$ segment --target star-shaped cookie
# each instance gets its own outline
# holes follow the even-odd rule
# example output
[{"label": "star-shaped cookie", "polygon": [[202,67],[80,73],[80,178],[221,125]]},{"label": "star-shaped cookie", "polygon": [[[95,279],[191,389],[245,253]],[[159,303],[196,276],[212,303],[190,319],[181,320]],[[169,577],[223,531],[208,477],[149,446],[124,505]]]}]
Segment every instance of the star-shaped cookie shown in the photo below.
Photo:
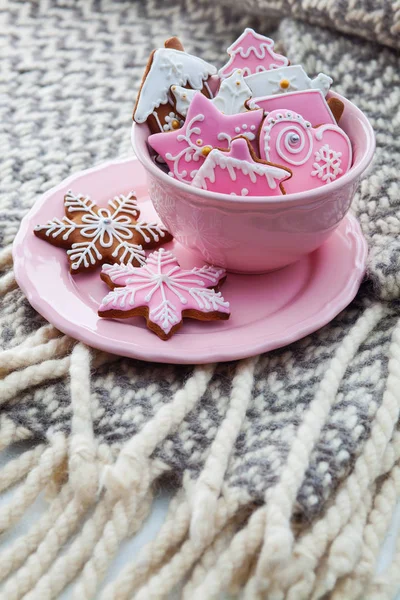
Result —
[{"label": "star-shaped cookie", "polygon": [[182,128],[175,131],[149,136],[148,141],[151,147],[165,160],[169,167],[171,176],[181,181],[191,182],[199,168],[213,148],[229,148],[232,140],[239,135],[246,137],[251,142],[256,142],[264,112],[260,109],[231,115],[222,114],[214,104],[202,94],[197,91],[188,109],[186,120]]},{"label": "star-shaped cookie", "polygon": [[140,268],[136,268],[131,265],[104,265],[100,276],[112,290],[104,297],[98,312],[100,317],[123,318],[138,316],[145,317],[148,327],[162,339],[167,340],[180,328],[184,316],[204,321],[229,319],[229,304],[215,289],[225,280],[226,270],[207,265],[189,270],[185,270],[181,268],[175,256],[164,248],[160,248],[149,255],[146,264]]},{"label": "star-shaped cookie", "polygon": [[34,230],[35,235],[55,246],[67,249],[67,252],[71,273],[77,273],[95,268],[104,263],[130,263],[137,266],[145,264],[145,254],[144,249],[150,249],[169,241],[173,238],[160,223],[146,223],[138,220],[140,213],[135,195],[132,191],[127,195],[119,195],[110,200],[106,208],[100,208],[87,196],[69,191],[64,198],[65,216],[60,219],[56,217],[49,221],[44,225],[38,225]]}]

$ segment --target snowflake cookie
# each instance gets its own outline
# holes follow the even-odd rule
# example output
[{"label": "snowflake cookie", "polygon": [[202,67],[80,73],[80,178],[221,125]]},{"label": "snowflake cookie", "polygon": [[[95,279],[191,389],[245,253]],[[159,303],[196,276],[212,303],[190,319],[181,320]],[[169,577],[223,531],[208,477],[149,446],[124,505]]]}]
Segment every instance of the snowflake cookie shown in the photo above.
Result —
[{"label": "snowflake cookie", "polygon": [[225,280],[226,270],[208,265],[190,270],[185,270],[181,268],[175,256],[164,248],[160,248],[149,255],[146,264],[138,269],[131,264],[123,265],[103,265],[101,277],[111,289],[102,302],[98,312],[100,317],[127,318],[135,316],[142,316],[146,318],[148,328],[158,335],[163,340],[167,340],[181,327],[183,316],[203,321],[226,320],[230,317],[229,304],[216,289]]},{"label": "snowflake cookie", "polygon": [[172,236],[158,223],[146,223],[138,220],[140,213],[134,193],[117,196],[110,200],[106,208],[100,208],[87,196],[68,191],[64,198],[65,216],[60,219],[56,217],[44,224],[36,226],[34,232],[36,236],[58,247],[65,248],[67,252],[71,273],[77,273],[93,269],[106,262],[139,265],[145,264],[145,254],[144,249],[149,249],[171,240]]}]

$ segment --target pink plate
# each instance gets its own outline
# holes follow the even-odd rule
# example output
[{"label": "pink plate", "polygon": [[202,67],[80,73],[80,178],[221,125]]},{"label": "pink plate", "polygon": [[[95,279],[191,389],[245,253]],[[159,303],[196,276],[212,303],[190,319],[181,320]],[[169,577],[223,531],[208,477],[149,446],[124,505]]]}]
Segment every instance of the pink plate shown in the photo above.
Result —
[{"label": "pink plate", "polygon": [[[107,286],[99,279],[99,272],[71,276],[68,269],[65,250],[56,248],[34,236],[33,227],[55,216],[63,216],[63,197],[68,189],[91,196],[100,206],[115,195],[135,189],[143,217],[154,219],[155,213],[148,195],[145,171],[138,161],[131,159],[108,163],[72,176],[45,194],[24,218],[14,243],[14,264],[16,280],[31,304],[40,314],[61,331],[94,347],[113,353],[144,360],[184,364],[234,360],[250,356],[284,346],[303,337],[328,323],[354,298],[364,274],[367,254],[367,247],[356,219],[349,214],[324,245],[298,262],[283,269],[263,275],[245,275],[229,274],[222,289],[224,297],[230,302],[232,315],[229,321],[205,323],[186,320],[181,330],[166,343],[147,329],[142,318],[114,321],[99,318],[97,314],[98,305],[107,292]],[[202,264],[188,251],[174,241],[165,246],[173,250],[184,269]]]}]

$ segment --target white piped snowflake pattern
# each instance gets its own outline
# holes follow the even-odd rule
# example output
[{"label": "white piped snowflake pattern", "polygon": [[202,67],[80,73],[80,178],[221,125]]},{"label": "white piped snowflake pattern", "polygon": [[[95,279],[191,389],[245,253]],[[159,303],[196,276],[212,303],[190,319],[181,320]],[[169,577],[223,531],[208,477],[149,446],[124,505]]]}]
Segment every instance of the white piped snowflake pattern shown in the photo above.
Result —
[{"label": "white piped snowflake pattern", "polygon": [[316,176],[326,183],[328,183],[336,179],[338,175],[342,174],[341,161],[342,153],[331,149],[329,145],[325,144],[320,149],[315,152],[315,161],[313,164],[313,170],[311,173],[312,176]]},{"label": "white piped snowflake pattern", "polygon": [[116,196],[108,202],[107,208],[100,208],[87,196],[69,191],[64,198],[65,215],[62,219],[55,217],[44,225],[38,225],[34,231],[36,236],[58,246],[66,249],[72,273],[87,269],[91,269],[105,262],[121,262],[142,265],[145,261],[145,255],[144,248],[153,248],[157,245],[171,240],[172,236],[158,223],[146,223],[138,220],[140,213],[134,192],[124,195]]},{"label": "white piped snowflake pattern", "polygon": [[162,339],[168,339],[176,330],[185,316],[202,320],[229,319],[229,303],[225,301],[221,294],[214,289],[226,276],[226,270],[207,265],[189,270],[182,269],[175,256],[163,248],[161,248],[150,254],[145,265],[139,268],[129,265],[103,265],[101,277],[112,289],[103,300],[99,309],[99,315],[105,317],[126,318],[137,315],[143,316],[143,308],[147,309],[146,319],[149,327]]}]

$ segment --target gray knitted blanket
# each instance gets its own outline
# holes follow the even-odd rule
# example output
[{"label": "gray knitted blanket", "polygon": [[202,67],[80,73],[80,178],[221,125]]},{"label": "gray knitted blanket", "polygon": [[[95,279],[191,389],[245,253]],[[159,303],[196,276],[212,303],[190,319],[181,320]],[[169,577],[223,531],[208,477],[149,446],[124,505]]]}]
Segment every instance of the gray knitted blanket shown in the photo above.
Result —
[{"label": "gray knitted blanket", "polygon": [[[177,490],[159,536],[103,592],[102,598],[161,599],[184,580],[182,597],[192,600],[211,599],[228,590],[251,600],[263,598],[290,600],[392,598],[399,583],[400,546],[392,566],[381,576],[374,576],[376,560],[400,490],[400,325],[397,302],[400,298],[400,195],[398,182],[400,147],[400,3],[383,0],[274,1],[262,0],[211,2],[204,0],[89,0],[0,0],[0,236],[2,277],[0,281],[0,449],[25,438],[35,443],[0,472],[0,491],[18,484],[12,504],[0,507],[0,532],[15,526],[43,489],[49,495],[49,511],[13,545],[0,548],[0,580],[5,581],[3,598],[57,598],[67,584],[77,578],[74,598],[94,598],[122,541],[139,529],[149,511],[157,482],[168,480]],[[13,279],[10,248],[20,220],[41,194],[72,173],[116,157],[130,155],[131,110],[148,56],[169,35],[180,35],[188,51],[220,67],[226,60],[226,49],[247,26],[277,39],[277,48],[313,76],[321,70],[334,78],[334,88],[366,112],[376,132],[377,155],[352,204],[369,244],[368,274],[355,301],[328,326],[291,346],[242,362],[198,367],[150,364],[94,352],[61,334],[34,312]]]}]

